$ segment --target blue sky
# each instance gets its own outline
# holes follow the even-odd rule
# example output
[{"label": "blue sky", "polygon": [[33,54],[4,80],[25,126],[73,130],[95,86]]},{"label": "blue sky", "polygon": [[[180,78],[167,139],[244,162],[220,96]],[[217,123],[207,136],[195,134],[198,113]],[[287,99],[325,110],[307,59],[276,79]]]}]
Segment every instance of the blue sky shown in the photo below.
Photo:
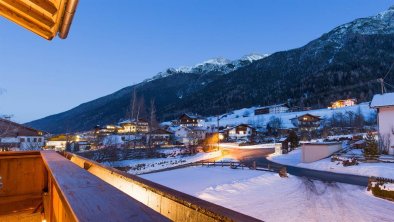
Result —
[{"label": "blue sky", "polygon": [[222,57],[234,59],[250,53],[268,53],[300,47],[324,33],[337,26],[357,18],[374,15],[387,9],[394,1],[382,0],[328,0],[324,1],[310,0],[155,0],[118,0],[114,1],[94,0],[82,0],[79,5],[68,39],[64,40],[56,39],[50,42],[39,37],[1,17],[0,22],[0,89],[0,113],[13,115],[16,122],[25,122],[67,110],[80,104],[105,95],[148,78],[169,67],[176,67],[195,64],[214,57]]}]

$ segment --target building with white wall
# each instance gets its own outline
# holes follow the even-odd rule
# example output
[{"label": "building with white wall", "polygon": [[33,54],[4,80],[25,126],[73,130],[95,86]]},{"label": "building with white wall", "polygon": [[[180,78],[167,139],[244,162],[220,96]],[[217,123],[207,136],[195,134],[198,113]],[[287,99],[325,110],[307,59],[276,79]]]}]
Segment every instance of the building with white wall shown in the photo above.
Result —
[{"label": "building with white wall", "polygon": [[39,130],[34,129],[24,125],[13,122],[12,121],[0,118],[0,150],[33,150],[40,149],[45,145],[44,136],[44,132]]},{"label": "building with white wall", "polygon": [[387,147],[389,154],[394,155],[394,93],[387,93],[385,94],[378,94],[374,96],[372,101],[369,107],[377,109],[378,115],[378,125],[379,139],[383,142],[383,146]]},{"label": "building with white wall", "polygon": [[243,139],[250,139],[250,137],[254,135],[256,131],[255,128],[254,128],[249,125],[245,124],[241,124],[236,126],[225,130],[225,132],[226,136],[230,139],[236,140]]}]

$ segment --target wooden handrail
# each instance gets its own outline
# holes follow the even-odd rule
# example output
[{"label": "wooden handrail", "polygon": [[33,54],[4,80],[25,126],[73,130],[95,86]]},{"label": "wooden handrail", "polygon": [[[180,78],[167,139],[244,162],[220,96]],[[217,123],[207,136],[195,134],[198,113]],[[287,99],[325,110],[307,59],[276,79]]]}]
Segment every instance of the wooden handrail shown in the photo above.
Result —
[{"label": "wooden handrail", "polygon": [[262,221],[257,219],[229,209],[206,201],[178,191],[153,182],[134,175],[129,174],[85,158],[72,153],[66,152],[62,154],[83,169],[86,165],[90,166],[86,170],[99,177],[108,183],[140,201],[173,221],[189,221],[193,222],[206,221],[236,221],[253,222]]},{"label": "wooden handrail", "polygon": [[[128,196],[101,180],[97,177],[80,168],[59,154],[53,151],[42,151],[41,155],[50,176],[50,191],[58,194],[65,210],[70,212],[75,221],[99,221],[103,220],[114,221],[168,221],[166,218],[154,211],[132,198]],[[57,212],[54,206],[54,211],[49,214],[57,219],[62,216],[62,212]]]}]

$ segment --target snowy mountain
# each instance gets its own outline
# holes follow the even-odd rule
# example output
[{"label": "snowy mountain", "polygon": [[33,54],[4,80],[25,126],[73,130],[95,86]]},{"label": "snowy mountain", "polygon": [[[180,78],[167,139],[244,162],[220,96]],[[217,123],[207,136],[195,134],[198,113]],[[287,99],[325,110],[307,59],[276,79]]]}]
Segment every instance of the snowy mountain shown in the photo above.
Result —
[{"label": "snowy mountain", "polygon": [[[78,131],[91,129],[95,126],[117,122],[125,116],[130,105],[132,91],[135,89],[140,100],[143,98],[147,108],[150,101],[154,99],[159,121],[171,120],[183,113],[191,112],[206,116],[216,115],[245,107],[262,106],[287,102],[299,107],[321,108],[326,107],[333,101],[340,99],[355,98],[360,102],[370,101],[373,95],[379,92],[379,85],[376,80],[386,74],[394,60],[394,6],[386,11],[370,17],[357,19],[349,23],[340,26],[324,34],[320,37],[299,48],[275,53],[270,55],[251,55],[232,61],[225,59],[212,59],[190,67],[172,68],[160,73],[148,81],[124,88],[111,94],[86,103],[67,111],[28,123],[28,125],[53,133],[60,133],[65,131],[65,125],[71,131]],[[394,70],[387,75],[386,82],[394,86]],[[148,109],[140,111],[147,113]]]},{"label": "snowy mountain", "polygon": [[210,59],[196,65],[192,66],[185,66],[177,68],[178,69],[173,68],[169,68],[166,70],[157,74],[153,77],[144,81],[147,82],[155,80],[161,78],[167,77],[174,74],[184,73],[188,73],[207,74],[213,72],[227,74],[238,69],[242,67],[250,64],[255,61],[260,60],[269,56],[269,54],[250,54],[244,56],[237,60],[231,60],[223,58],[216,58]]}]

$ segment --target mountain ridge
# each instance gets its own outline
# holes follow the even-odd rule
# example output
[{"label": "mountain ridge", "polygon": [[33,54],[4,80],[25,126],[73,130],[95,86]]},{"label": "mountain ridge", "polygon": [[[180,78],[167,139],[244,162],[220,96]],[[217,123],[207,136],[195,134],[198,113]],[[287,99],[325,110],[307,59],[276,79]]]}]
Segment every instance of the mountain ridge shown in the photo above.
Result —
[{"label": "mountain ridge", "polygon": [[[382,73],[386,73],[394,60],[394,7],[377,15],[365,18],[361,18],[339,26],[301,47],[289,50],[274,53],[261,59],[254,60],[229,72],[225,69],[216,68],[203,70],[198,68],[188,73],[177,71],[164,76],[132,86],[126,87],[114,93],[80,105],[68,111],[28,123],[28,125],[55,133],[69,131],[71,132],[90,129],[95,125],[113,123],[125,117],[131,97],[131,92],[135,89],[139,96],[143,95],[147,105],[151,98],[155,100],[158,116],[161,121],[171,119],[184,112],[196,112],[203,115],[213,115],[226,112],[233,109],[258,105],[266,105],[289,101],[296,106],[317,108],[327,106],[332,100],[350,97],[356,98],[360,101],[368,101],[379,89],[376,80]],[[387,81],[394,82],[393,76],[389,76]],[[218,63],[226,65],[228,61],[223,60]]]}]

